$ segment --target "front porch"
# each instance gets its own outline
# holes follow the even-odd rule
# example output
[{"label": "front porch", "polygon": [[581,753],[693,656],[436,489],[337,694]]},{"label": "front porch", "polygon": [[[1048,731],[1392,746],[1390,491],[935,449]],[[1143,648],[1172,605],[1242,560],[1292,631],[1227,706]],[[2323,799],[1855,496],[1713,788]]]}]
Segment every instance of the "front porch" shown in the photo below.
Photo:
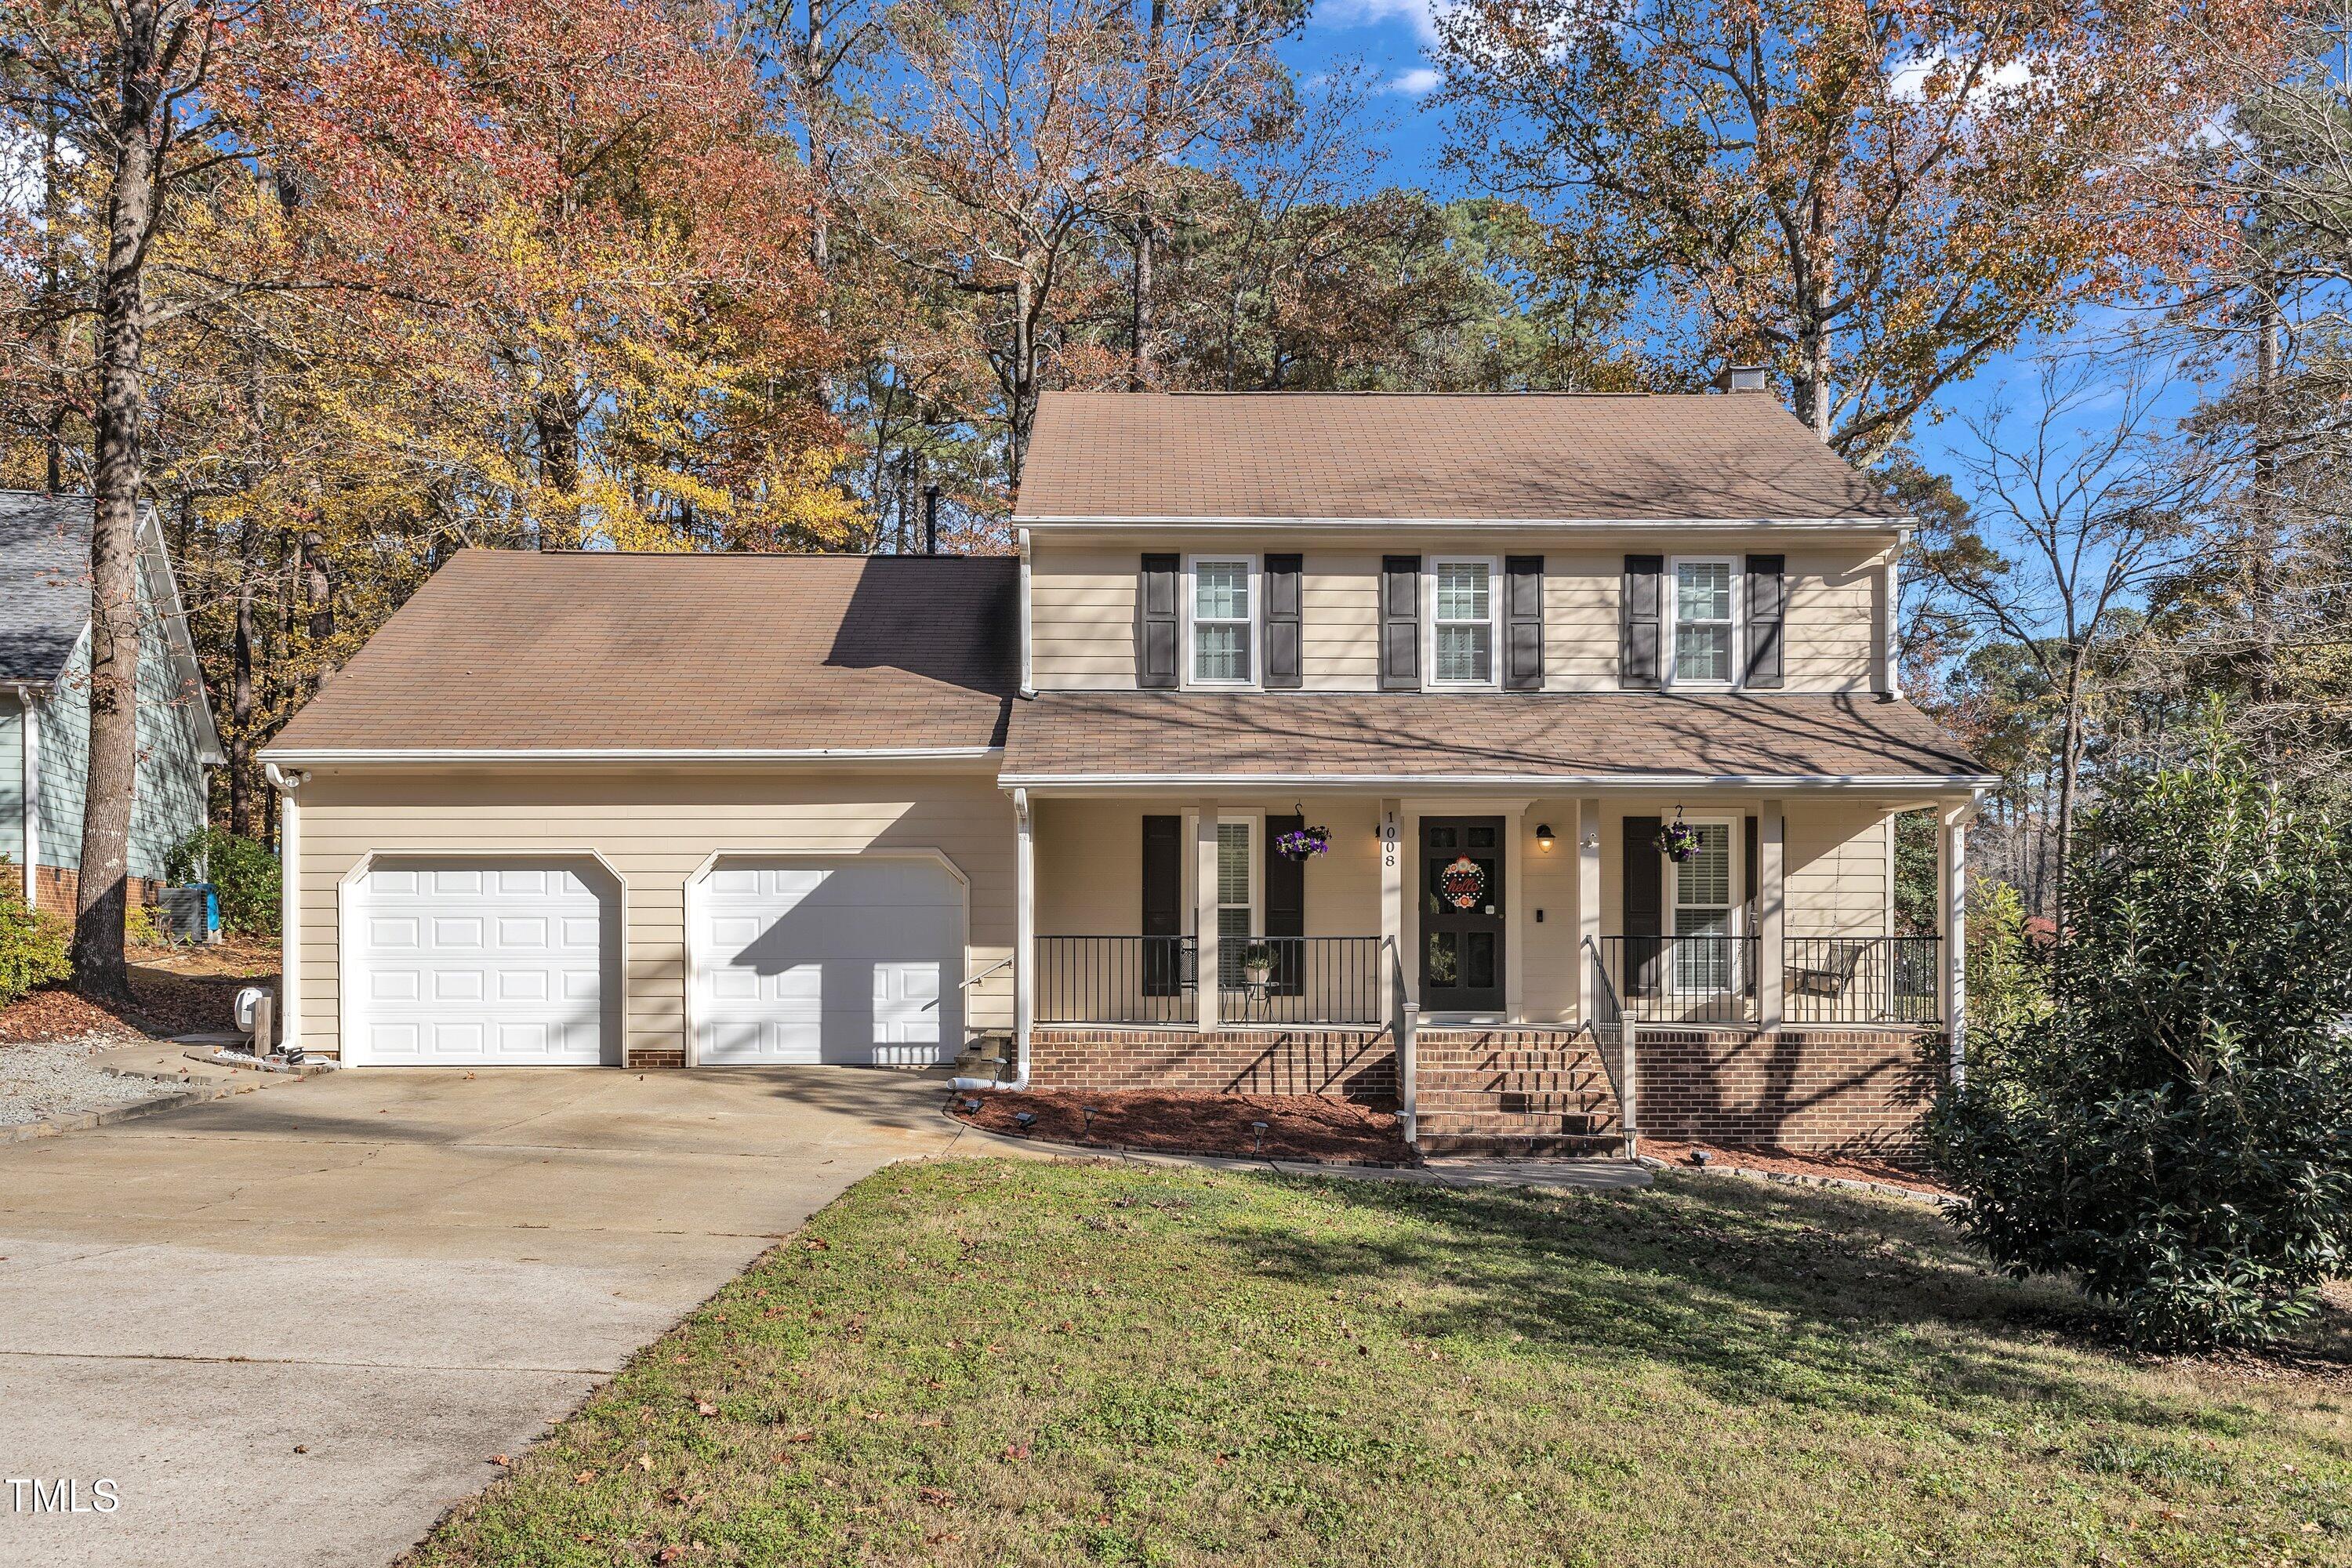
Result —
[{"label": "front porch", "polygon": [[[1640,1124],[1655,1135],[1790,1142],[1790,1128],[1833,1144],[1876,1144],[1916,1118],[1922,1037],[1945,1058],[1964,977],[1952,955],[1965,802],[1820,790],[1783,795],[1750,790],[1574,797],[1330,794],[1289,800],[1073,793],[1024,800],[1020,1016],[1039,1087],[1342,1095],[1397,1102],[1422,1143],[1564,1152],[1621,1143]],[[1896,918],[1894,816],[1936,809],[1941,867],[1934,931],[1904,929]],[[1280,836],[1301,826],[1328,828],[1328,850],[1298,861],[1278,852]],[[1659,827],[1680,817],[1697,842],[1681,860],[1660,852]]]}]

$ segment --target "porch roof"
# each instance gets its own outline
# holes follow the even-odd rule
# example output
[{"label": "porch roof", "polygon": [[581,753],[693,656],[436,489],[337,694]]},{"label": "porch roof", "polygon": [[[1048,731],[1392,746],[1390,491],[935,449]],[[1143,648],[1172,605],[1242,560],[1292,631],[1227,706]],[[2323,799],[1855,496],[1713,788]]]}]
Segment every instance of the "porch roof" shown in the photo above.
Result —
[{"label": "porch roof", "polygon": [[1000,776],[1005,785],[1217,783],[1329,784],[1733,784],[1969,786],[1990,782],[1985,766],[1907,701],[1866,696],[1764,693],[1202,693],[1055,691],[1015,703]]}]

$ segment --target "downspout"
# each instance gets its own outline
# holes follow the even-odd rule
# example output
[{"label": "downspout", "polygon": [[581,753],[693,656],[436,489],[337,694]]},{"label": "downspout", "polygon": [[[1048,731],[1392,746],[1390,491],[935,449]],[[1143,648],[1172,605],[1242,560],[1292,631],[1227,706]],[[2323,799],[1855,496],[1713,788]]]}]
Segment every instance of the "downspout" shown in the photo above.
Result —
[{"label": "downspout", "polygon": [[281,769],[276,763],[265,763],[265,778],[281,797],[279,822],[281,890],[281,975],[278,994],[279,1045],[289,1052],[299,1045],[301,1010],[299,1005],[300,923],[299,915],[300,875],[299,809],[297,793],[310,775],[304,771]]},{"label": "downspout", "polygon": [[958,1090],[995,1089],[1020,1093],[1028,1088],[1031,1071],[1031,1040],[1034,1012],[1034,889],[1033,811],[1026,789],[1015,788],[1011,792],[1016,820],[1016,926],[1014,956],[1014,1073],[1010,1081],[961,1076],[951,1080],[951,1088]]},{"label": "downspout", "polygon": [[37,907],[38,821],[39,800],[38,724],[35,688],[21,683],[15,687],[20,715],[21,811],[22,893],[27,909]]}]

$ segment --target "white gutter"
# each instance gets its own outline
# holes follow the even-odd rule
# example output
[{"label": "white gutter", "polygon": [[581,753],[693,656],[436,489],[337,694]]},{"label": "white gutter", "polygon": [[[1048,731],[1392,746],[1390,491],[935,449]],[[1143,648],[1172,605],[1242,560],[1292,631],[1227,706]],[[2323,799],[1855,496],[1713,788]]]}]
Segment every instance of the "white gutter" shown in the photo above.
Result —
[{"label": "white gutter", "polygon": [[22,895],[28,909],[37,907],[38,821],[39,802],[38,722],[34,689],[26,683],[15,686],[21,719],[20,722]]},{"label": "white gutter", "polygon": [[1035,789],[1224,787],[1307,788],[1391,792],[1401,786],[1484,787],[1525,787],[1565,791],[1804,788],[1920,792],[1989,788],[2000,783],[1997,775],[1895,775],[1623,773],[1590,774],[1551,773],[1315,774],[1309,773],[1160,773],[1003,774],[999,782],[1005,786]]},{"label": "white gutter", "polygon": [[931,748],[804,748],[801,749],[617,747],[612,748],[271,748],[261,752],[263,761],[290,766],[463,763],[753,763],[870,762],[933,763],[982,761],[1002,753],[1002,746],[967,746]]},{"label": "white gutter", "polygon": [[1645,519],[1613,517],[1495,518],[1364,516],[1353,517],[1221,515],[1017,514],[1010,521],[1013,528],[1054,531],[1086,528],[1222,530],[1478,531],[1567,531],[1610,532],[1707,530],[1883,533],[1888,531],[1908,531],[1916,528],[1916,517],[1782,518],[1672,517]]},{"label": "white gutter", "polygon": [[[279,830],[281,889],[281,969],[278,1010],[281,1047],[290,1051],[299,1046],[301,1012],[299,1002],[300,898],[299,810],[297,792],[307,780],[307,773],[282,769],[278,763],[265,763],[265,777],[280,796]],[[257,1042],[257,1054],[267,1047],[267,1042]]]}]

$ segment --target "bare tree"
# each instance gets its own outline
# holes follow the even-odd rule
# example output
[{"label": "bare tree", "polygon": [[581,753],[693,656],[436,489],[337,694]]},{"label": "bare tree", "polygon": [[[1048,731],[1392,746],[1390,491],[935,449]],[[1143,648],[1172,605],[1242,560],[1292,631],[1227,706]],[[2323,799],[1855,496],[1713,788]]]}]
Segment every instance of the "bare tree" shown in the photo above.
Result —
[{"label": "bare tree", "polygon": [[1975,540],[1926,540],[1919,559],[1955,608],[1981,637],[2011,643],[2042,677],[2057,707],[2055,859],[2052,907],[2061,934],[2067,918],[2067,872],[2082,786],[2086,718],[2102,668],[2137,617],[2126,615],[2139,589],[2176,566],[2193,532],[2192,512],[2211,475],[2204,467],[2180,462],[2154,438],[2165,380],[2149,359],[2136,353],[2120,358],[2044,359],[2035,381],[2033,403],[2021,412],[2001,398],[1968,422],[1973,444],[1958,459]]}]

